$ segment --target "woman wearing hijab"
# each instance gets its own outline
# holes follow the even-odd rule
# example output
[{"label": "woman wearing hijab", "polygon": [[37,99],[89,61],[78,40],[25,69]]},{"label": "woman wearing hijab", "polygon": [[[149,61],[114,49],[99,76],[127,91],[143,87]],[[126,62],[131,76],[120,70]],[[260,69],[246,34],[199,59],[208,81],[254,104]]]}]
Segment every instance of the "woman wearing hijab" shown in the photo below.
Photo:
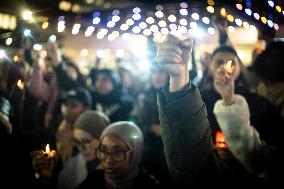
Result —
[{"label": "woman wearing hijab", "polygon": [[97,72],[94,83],[95,89],[93,93],[93,105],[95,110],[105,113],[109,117],[111,122],[122,121],[128,121],[130,112],[133,106],[133,99],[126,92],[122,90],[121,81],[119,75],[115,72],[111,70],[107,69],[102,69]]},{"label": "woman wearing hijab", "polygon": [[98,147],[96,151],[97,156],[100,161],[104,171],[99,170],[93,173],[94,174],[89,174],[87,179],[80,185],[80,189],[96,188],[105,189],[129,189],[136,188],[134,189],[151,188],[159,188],[159,182],[145,170],[140,167],[140,163],[143,155],[143,135],[141,131],[134,123],[130,122],[116,122],[107,127],[104,131],[100,138],[100,142]]}]

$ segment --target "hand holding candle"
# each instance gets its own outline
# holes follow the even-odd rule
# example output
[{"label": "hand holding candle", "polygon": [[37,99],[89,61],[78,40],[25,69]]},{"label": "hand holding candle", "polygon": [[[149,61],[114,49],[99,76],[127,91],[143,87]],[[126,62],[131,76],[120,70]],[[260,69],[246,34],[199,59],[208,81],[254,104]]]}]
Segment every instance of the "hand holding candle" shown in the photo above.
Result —
[{"label": "hand holding candle", "polygon": [[230,60],[224,64],[223,65],[224,68],[226,72],[224,73],[226,73],[226,77],[229,78],[230,78],[232,74],[232,72],[233,74],[236,69],[236,63],[232,60]]},{"label": "hand holding candle", "polygon": [[45,148],[45,154],[49,155],[48,156],[48,157],[53,158],[56,156],[56,151],[54,150],[50,150],[50,146],[48,143]]}]

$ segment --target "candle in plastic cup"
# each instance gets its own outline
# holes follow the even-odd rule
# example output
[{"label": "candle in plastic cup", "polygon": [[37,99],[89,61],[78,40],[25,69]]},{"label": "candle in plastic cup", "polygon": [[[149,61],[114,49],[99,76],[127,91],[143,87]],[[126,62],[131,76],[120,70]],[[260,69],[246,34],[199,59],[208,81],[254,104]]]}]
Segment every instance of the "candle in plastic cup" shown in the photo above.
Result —
[{"label": "candle in plastic cup", "polygon": [[227,78],[229,78],[232,73],[236,70],[236,66],[234,62],[231,60],[228,61],[228,62],[223,65],[224,69],[225,69]]},{"label": "candle in plastic cup", "polygon": [[24,89],[24,82],[22,80],[18,80],[17,83],[18,88],[22,90]]}]

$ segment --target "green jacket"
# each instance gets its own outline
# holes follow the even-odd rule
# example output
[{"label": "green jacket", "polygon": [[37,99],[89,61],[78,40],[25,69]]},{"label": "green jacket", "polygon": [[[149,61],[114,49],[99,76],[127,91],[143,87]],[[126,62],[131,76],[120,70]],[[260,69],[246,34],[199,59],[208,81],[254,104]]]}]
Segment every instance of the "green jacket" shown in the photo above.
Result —
[{"label": "green jacket", "polygon": [[223,180],[224,179],[231,178],[232,173],[230,169],[215,155],[214,146],[212,142],[209,124],[207,117],[207,113],[205,105],[202,101],[198,90],[194,85],[189,85],[184,89],[178,92],[170,93],[166,85],[158,94],[158,101],[159,113],[162,130],[162,134],[168,167],[174,183],[176,187],[192,186],[194,184],[202,184],[206,185],[206,183],[219,179]]}]

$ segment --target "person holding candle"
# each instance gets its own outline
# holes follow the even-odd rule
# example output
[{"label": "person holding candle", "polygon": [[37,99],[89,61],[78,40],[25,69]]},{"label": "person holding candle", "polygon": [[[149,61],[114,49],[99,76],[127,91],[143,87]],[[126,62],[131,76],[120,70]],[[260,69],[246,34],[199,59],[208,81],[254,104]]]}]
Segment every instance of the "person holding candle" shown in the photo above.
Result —
[{"label": "person holding candle", "polygon": [[[261,137],[270,144],[277,145],[281,144],[280,138],[281,138],[280,134],[282,131],[282,120],[280,116],[279,110],[271,103],[266,99],[256,94],[250,92],[250,78],[247,69],[242,65],[241,61],[238,56],[236,51],[232,47],[226,46],[221,46],[212,53],[211,60],[209,64],[209,72],[211,76],[212,80],[211,82],[212,88],[205,90],[201,92],[202,99],[206,105],[208,114],[208,118],[210,125],[212,133],[213,141],[216,142],[217,138],[216,139],[217,133],[221,130],[213,111],[215,103],[222,98],[214,86],[214,82],[217,76],[217,71],[221,66],[226,70],[230,70],[225,72],[227,78],[229,77],[234,79],[235,85],[235,93],[243,96],[247,100],[250,111],[250,119],[251,123],[258,131]],[[241,175],[248,174],[247,170],[239,163],[226,147],[218,148],[218,153],[230,166],[235,168]],[[231,71],[230,69],[234,67]]]},{"label": "person holding candle", "polygon": [[[222,97],[222,99],[217,101],[214,107],[214,113],[219,124],[225,136],[225,140],[229,149],[232,153],[250,173],[253,173],[274,181],[280,178],[278,174],[283,168],[283,155],[281,155],[283,151],[283,146],[280,144],[271,144],[270,141],[266,141],[253,126],[250,121],[250,110],[246,99],[241,95],[235,94],[235,80],[233,75],[228,77],[225,68],[219,67],[217,70],[214,82],[214,86],[216,90]],[[273,137],[279,137],[278,135]]]}]

